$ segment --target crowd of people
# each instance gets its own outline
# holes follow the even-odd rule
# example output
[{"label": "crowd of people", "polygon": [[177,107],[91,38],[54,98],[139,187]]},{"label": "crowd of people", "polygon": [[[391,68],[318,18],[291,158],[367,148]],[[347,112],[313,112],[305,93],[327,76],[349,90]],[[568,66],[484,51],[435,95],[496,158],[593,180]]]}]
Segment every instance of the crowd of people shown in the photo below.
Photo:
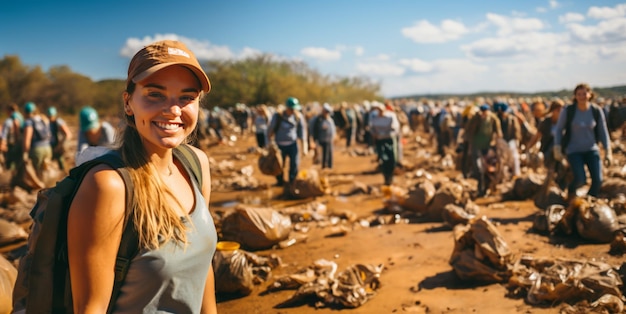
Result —
[{"label": "crowd of people", "polygon": [[[212,135],[218,139],[217,143],[225,143],[224,129],[235,126],[237,135],[254,134],[258,148],[267,148],[270,143],[276,143],[283,159],[288,164],[287,173],[276,177],[276,186],[283,186],[292,182],[298,173],[301,155],[313,154],[314,162],[321,165],[321,169],[334,169],[333,158],[339,138],[345,139],[343,146],[347,150],[355,145],[363,145],[377,155],[378,169],[383,175],[383,185],[392,185],[394,169],[402,166],[403,137],[412,132],[424,132],[436,143],[435,151],[442,157],[448,154],[456,155],[457,167],[465,177],[478,179],[480,196],[486,194],[493,185],[489,177],[490,173],[500,171],[503,177],[514,178],[521,175],[521,154],[542,156],[544,168],[555,173],[557,184],[572,195],[584,184],[588,173],[593,181],[588,194],[597,195],[602,179],[601,166],[612,161],[609,132],[615,129],[615,117],[608,118],[614,108],[625,108],[625,99],[596,99],[589,84],[579,84],[571,98],[536,99],[477,98],[473,100],[426,100],[418,101],[406,99],[364,102],[360,104],[337,103],[313,103],[302,105],[297,98],[291,97],[277,106],[262,104],[252,107],[241,103],[226,109],[218,107],[200,109],[197,134],[202,138]],[[68,169],[65,159],[66,144],[73,136],[67,124],[54,107],[48,107],[44,116],[34,102],[28,102],[21,108],[14,104],[7,107],[7,117],[0,132],[0,147],[5,168],[13,169],[23,161],[30,160],[39,176],[47,163],[54,160],[63,171]],[[77,156],[89,146],[109,146],[114,142],[116,130],[109,122],[100,119],[96,110],[88,106],[81,109],[79,116],[79,132],[77,136]],[[574,176],[572,182],[564,182],[567,171]]]},{"label": "crowd of people", "polygon": [[[33,102],[26,102],[22,108],[15,104],[7,106],[7,116],[0,130],[0,149],[2,160],[2,165],[5,169],[14,171],[26,161],[31,163],[38,176],[42,176],[44,169],[55,163],[59,169],[65,172],[70,171],[67,162],[68,143],[76,136],[54,106],[49,106],[43,111]],[[89,106],[84,106],[79,113],[79,130],[77,136],[77,144],[76,157],[88,147],[97,146],[110,146],[114,141],[116,130],[109,122],[101,120],[96,110]]]},{"label": "crowd of people", "polygon": [[[601,172],[602,160],[609,164],[612,159],[609,133],[616,129],[612,125],[623,125],[624,117],[613,117],[613,110],[626,107],[626,99],[597,99],[589,84],[576,85],[571,98],[534,98],[478,97],[474,99],[420,100],[399,99],[382,102],[375,101],[352,104],[345,102],[335,104],[317,103],[300,104],[295,98],[290,98],[283,104],[250,106],[240,104],[232,110],[216,107],[212,110],[207,127],[222,140],[223,129],[228,125],[236,126],[238,134],[254,133],[259,148],[266,148],[271,141],[277,143],[284,159],[289,159],[287,179],[279,174],[276,185],[282,186],[291,182],[297,173],[301,156],[312,152],[315,163],[319,163],[322,169],[332,169],[335,146],[349,148],[356,144],[365,146],[377,156],[377,168],[383,175],[383,185],[392,185],[395,168],[402,167],[402,148],[407,136],[415,132],[422,132],[436,143],[435,152],[441,156],[454,155],[458,168],[466,178],[475,178],[479,184],[479,196],[493,192],[494,185],[506,178],[512,179],[522,174],[521,163],[522,155],[543,160],[543,167],[552,173],[558,186],[569,191],[570,198],[575,195],[578,188],[585,184],[587,172],[593,180],[588,194],[596,196],[602,180]],[[574,145],[562,144],[562,140],[568,138],[568,133],[576,139]],[[573,175],[573,180],[565,180],[568,173]],[[345,138],[345,144],[339,144],[338,138]]]}]

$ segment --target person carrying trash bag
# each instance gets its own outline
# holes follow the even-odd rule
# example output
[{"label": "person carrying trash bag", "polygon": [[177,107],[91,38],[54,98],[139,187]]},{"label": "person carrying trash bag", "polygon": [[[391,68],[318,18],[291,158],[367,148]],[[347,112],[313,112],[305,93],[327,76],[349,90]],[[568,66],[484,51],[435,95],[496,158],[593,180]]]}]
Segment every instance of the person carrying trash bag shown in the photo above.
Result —
[{"label": "person carrying trash bag", "polygon": [[23,161],[30,159],[38,177],[42,178],[44,165],[52,159],[51,134],[48,119],[40,113],[36,105],[32,102],[27,102],[24,107],[25,117],[23,129]]},{"label": "person carrying trash bag", "polygon": [[500,121],[496,115],[490,111],[490,106],[487,104],[482,104],[479,108],[479,112],[473,115],[467,125],[465,132],[465,142],[468,143],[471,161],[470,177],[477,179],[479,185],[478,190],[479,196],[484,196],[488,188],[486,180],[486,170],[483,162],[483,158],[489,152],[490,148],[494,147],[497,139],[502,137],[502,131],[500,125]]},{"label": "person carrying trash bag", "polygon": [[369,130],[375,144],[378,160],[384,179],[384,185],[391,185],[393,182],[393,174],[399,159],[398,142],[398,136],[400,129],[400,124],[395,114],[386,110],[381,103],[374,103],[372,107],[373,112],[369,121]]},{"label": "person carrying trash bag", "polygon": [[[283,166],[286,162],[286,158],[289,157],[288,184],[293,183],[299,171],[300,157],[300,150],[304,155],[308,155],[307,130],[306,120],[300,112],[301,106],[298,99],[294,97],[289,97],[285,102],[285,108],[282,112],[278,112],[273,115],[268,130],[268,138],[273,140],[277,145],[282,154]],[[277,181],[276,186],[285,186],[284,172],[276,176]],[[301,147],[297,146],[300,139]]]}]

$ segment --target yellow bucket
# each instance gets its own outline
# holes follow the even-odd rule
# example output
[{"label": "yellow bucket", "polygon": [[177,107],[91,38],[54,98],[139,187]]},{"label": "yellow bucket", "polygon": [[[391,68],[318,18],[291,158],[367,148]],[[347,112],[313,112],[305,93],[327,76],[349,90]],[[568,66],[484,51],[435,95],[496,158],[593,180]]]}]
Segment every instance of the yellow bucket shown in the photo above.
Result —
[{"label": "yellow bucket", "polygon": [[240,248],[240,244],[238,242],[230,241],[218,241],[216,245],[216,249],[220,251],[234,251]]}]

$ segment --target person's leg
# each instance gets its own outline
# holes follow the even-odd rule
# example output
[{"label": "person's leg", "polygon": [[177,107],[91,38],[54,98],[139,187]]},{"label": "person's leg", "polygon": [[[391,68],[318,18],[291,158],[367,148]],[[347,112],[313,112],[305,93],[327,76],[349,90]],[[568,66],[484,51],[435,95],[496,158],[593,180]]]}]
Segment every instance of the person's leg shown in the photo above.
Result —
[{"label": "person's leg", "polygon": [[567,155],[567,159],[571,169],[573,176],[573,181],[569,184],[568,189],[568,198],[573,198],[576,194],[576,190],[580,187],[586,183],[586,177],[584,165],[583,153],[572,153]]},{"label": "person's leg", "polygon": [[321,167],[322,169],[327,168],[328,168],[329,161],[328,150],[328,143],[324,142],[319,142],[320,147],[321,145],[322,155],[322,160]]},{"label": "person's leg", "polygon": [[327,147],[328,155],[328,163],[327,165],[329,169],[332,169],[333,167],[333,154],[334,156],[333,149],[333,143],[332,141],[326,144],[329,146]]},{"label": "person's leg", "polygon": [[382,162],[381,169],[384,179],[384,185],[391,185],[393,182],[393,174],[395,169],[396,163],[395,149],[394,145],[394,141],[390,139],[380,141],[379,148],[381,154],[381,158]]},{"label": "person's leg", "polygon": [[283,163],[283,170],[280,174],[276,176],[277,181],[276,185],[279,186],[283,186],[285,182],[284,177],[284,170],[286,163],[286,159],[288,155],[288,147],[290,146],[284,146],[278,145],[279,150],[280,150]]},{"label": "person's leg", "polygon": [[264,148],[266,146],[264,133],[255,133],[257,144],[258,147],[260,148]]},{"label": "person's leg", "polygon": [[351,143],[351,128],[347,128],[345,132],[346,140],[346,148],[350,147]]},{"label": "person's leg", "polygon": [[289,156],[290,161],[289,172],[289,184],[293,183],[298,173],[299,169],[299,162],[300,160],[298,151],[298,147],[297,143],[294,143],[286,147],[288,156]]},{"label": "person's leg", "polygon": [[584,162],[587,166],[591,179],[591,185],[588,191],[588,195],[592,196],[597,197],[599,193],[603,179],[602,172],[601,158],[600,157],[599,151],[594,151],[584,152]]},{"label": "person's leg", "polygon": [[518,141],[516,140],[510,140],[508,143],[509,148],[510,148],[513,160],[513,167],[512,171],[514,176],[520,176],[521,172],[520,160],[520,156],[518,150]]}]

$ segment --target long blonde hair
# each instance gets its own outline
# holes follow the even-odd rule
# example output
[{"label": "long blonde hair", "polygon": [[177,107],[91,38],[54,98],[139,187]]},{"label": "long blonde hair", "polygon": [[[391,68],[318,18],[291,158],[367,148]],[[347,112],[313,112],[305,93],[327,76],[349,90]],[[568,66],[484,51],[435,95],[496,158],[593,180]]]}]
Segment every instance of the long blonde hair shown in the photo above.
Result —
[{"label": "long blonde hair", "polygon": [[[138,235],[140,248],[155,249],[159,248],[162,244],[171,240],[184,246],[187,244],[187,227],[184,221],[190,221],[187,211],[181,211],[185,214],[182,220],[178,211],[168,204],[167,197],[171,197],[177,202],[178,206],[182,206],[170,189],[165,185],[154,166],[150,163],[141,138],[136,128],[134,116],[124,114],[125,125],[116,139],[116,144],[127,167],[134,185],[134,205],[132,216]],[[131,82],[126,90],[130,96],[134,90],[135,85]],[[190,143],[197,132],[193,131],[186,139],[185,143]]]}]

